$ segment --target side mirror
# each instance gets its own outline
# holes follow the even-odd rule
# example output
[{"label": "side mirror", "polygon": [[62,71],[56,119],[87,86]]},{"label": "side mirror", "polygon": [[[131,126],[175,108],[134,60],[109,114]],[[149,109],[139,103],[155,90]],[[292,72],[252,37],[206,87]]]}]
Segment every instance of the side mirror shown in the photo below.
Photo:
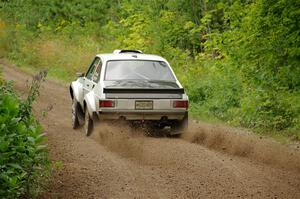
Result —
[{"label": "side mirror", "polygon": [[76,72],[76,76],[79,78],[80,77],[84,77],[84,73],[82,73],[78,72],[77,74]]}]

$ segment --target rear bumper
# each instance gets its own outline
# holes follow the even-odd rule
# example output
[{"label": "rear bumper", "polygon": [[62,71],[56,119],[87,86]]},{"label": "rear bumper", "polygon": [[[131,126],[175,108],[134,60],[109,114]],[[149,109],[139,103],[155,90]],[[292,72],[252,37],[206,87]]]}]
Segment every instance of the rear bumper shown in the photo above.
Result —
[{"label": "rear bumper", "polygon": [[135,110],[131,111],[125,110],[117,110],[119,111],[113,110],[104,110],[106,111],[97,112],[96,114],[99,120],[115,120],[119,119],[132,120],[160,120],[164,119],[171,120],[183,120],[187,112],[187,110],[153,110],[149,111],[141,110]]}]

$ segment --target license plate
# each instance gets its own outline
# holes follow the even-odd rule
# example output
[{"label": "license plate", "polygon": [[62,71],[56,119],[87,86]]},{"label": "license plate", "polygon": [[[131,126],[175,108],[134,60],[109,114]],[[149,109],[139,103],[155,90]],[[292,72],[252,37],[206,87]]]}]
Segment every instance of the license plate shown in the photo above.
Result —
[{"label": "license plate", "polygon": [[135,101],[135,109],[140,110],[152,110],[153,108],[153,101]]}]

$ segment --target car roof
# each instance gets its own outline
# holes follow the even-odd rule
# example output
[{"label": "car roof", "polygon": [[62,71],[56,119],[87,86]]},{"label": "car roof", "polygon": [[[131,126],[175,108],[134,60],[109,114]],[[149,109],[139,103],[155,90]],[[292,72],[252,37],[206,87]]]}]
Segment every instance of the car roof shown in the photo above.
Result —
[{"label": "car roof", "polygon": [[146,60],[165,61],[165,62],[167,61],[163,58],[157,55],[148,54],[136,53],[112,53],[110,54],[98,54],[97,56],[101,58],[102,58],[103,61],[120,60]]}]

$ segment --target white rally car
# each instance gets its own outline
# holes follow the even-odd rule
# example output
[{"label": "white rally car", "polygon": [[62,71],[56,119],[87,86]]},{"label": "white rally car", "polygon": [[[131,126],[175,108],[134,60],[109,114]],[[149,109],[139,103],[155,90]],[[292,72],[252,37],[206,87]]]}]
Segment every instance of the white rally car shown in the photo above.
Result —
[{"label": "white rally car", "polygon": [[85,132],[88,137],[93,131],[95,121],[99,122],[101,129],[101,121],[108,120],[125,120],[132,124],[137,123],[145,124],[156,129],[162,129],[167,128],[170,135],[180,135],[186,128],[188,124],[188,97],[179,81],[177,79],[168,62],[163,58],[159,56],[145,54],[141,51],[135,50],[116,50],[111,54],[97,54],[86,73],[87,74],[77,74],[78,79],[70,84],[70,93],[72,100],[72,125],[74,129],[84,125]]}]

